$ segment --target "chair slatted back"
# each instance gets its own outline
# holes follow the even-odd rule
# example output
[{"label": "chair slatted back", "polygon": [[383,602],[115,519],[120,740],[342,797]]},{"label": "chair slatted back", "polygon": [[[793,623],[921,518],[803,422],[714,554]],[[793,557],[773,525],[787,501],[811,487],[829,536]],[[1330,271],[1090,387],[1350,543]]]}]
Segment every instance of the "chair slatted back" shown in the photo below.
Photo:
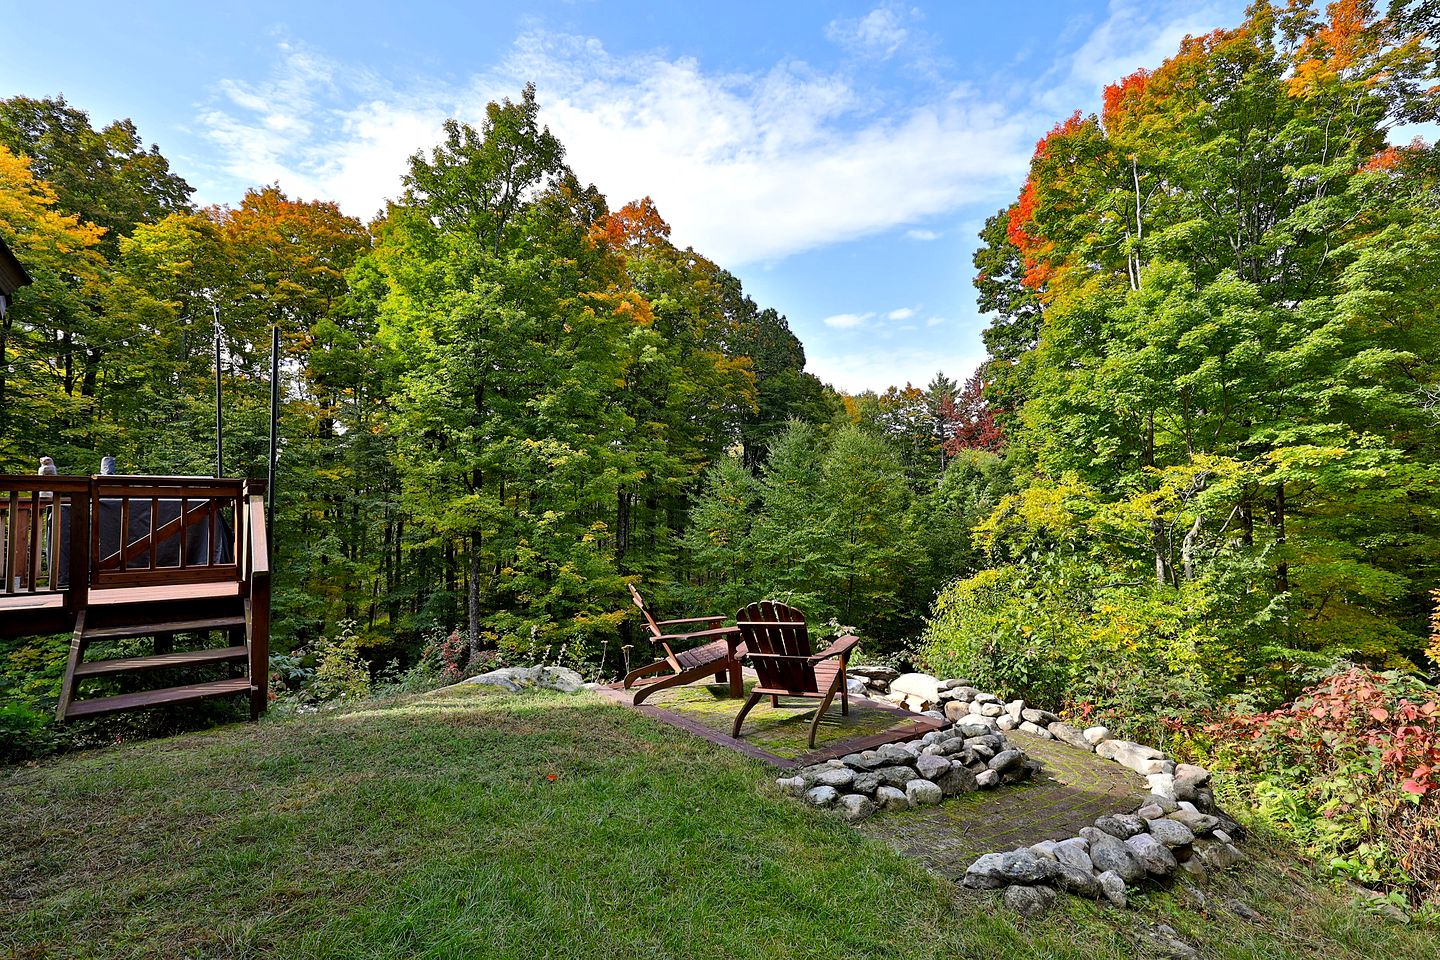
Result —
[{"label": "chair slatted back", "polygon": [[737,623],[761,687],[812,693],[818,691],[814,667],[805,659],[812,655],[805,618],[801,611],[780,602],[764,601],[751,604],[736,613]]},{"label": "chair slatted back", "polygon": [[652,640],[659,640],[664,634],[637,588],[632,584],[627,584],[634,603],[640,611],[650,631]]}]

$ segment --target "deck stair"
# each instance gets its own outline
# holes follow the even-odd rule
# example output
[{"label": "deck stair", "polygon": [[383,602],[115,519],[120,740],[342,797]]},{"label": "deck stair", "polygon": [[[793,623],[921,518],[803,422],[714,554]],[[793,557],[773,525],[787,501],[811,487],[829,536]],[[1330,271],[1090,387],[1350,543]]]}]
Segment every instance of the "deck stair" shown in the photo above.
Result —
[{"label": "deck stair", "polygon": [[252,718],[264,712],[268,698],[269,562],[262,487],[252,481],[157,477],[39,478],[3,475],[0,484],[0,635],[24,635],[70,629],[71,643],[56,714],[60,721],[240,694],[248,698]]}]

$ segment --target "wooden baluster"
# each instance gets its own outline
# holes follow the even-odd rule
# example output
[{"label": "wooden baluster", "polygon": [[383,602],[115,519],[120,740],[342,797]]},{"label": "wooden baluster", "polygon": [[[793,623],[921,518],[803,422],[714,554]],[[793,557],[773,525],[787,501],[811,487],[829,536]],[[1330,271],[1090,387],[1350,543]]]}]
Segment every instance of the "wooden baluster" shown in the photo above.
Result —
[{"label": "wooden baluster", "polygon": [[179,521],[180,525],[179,536],[179,569],[185,569],[188,562],[188,531],[187,522],[189,506],[189,498],[182,497],[180,501],[180,508]]},{"label": "wooden baluster", "polygon": [[209,566],[213,564],[214,558],[214,547],[216,540],[216,513],[217,501],[216,497],[211,497],[208,502],[207,518],[208,528],[204,565]]},{"label": "wooden baluster", "polygon": [[121,496],[121,503],[119,560],[118,569],[122,571],[128,570],[128,549],[130,541],[129,529],[130,507],[130,496]]},{"label": "wooden baluster", "polygon": [[63,495],[57,492],[51,501],[49,551],[47,565],[47,579],[48,589],[52,592],[60,591],[59,570],[62,524],[62,509]]},{"label": "wooden baluster", "polygon": [[157,541],[156,532],[159,526],[159,515],[160,499],[152,496],[151,501],[149,536],[148,570],[156,570],[157,560]]},{"label": "wooden baluster", "polygon": [[7,594],[15,592],[15,581],[17,574],[16,556],[18,551],[19,501],[18,491],[12,490],[9,495],[7,518],[8,527],[5,552],[3,592]]},{"label": "wooden baluster", "polygon": [[40,549],[40,525],[41,521],[40,506],[40,493],[38,489],[31,490],[28,533],[27,592],[36,593],[39,573]]}]

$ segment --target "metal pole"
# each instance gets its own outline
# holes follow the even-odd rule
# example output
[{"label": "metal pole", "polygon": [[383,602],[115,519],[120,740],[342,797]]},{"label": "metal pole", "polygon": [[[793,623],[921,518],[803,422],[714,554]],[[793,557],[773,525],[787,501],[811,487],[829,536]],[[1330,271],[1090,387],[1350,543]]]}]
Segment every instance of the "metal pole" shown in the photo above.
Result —
[{"label": "metal pole", "polygon": [[279,396],[279,360],[280,338],[278,325],[272,327],[272,341],[269,454],[267,482],[267,533],[272,530],[275,507],[276,469],[277,453]]},{"label": "metal pole", "polygon": [[223,462],[223,428],[221,350],[221,324],[218,306],[211,304],[214,321],[215,385],[216,452],[216,478],[224,477]]}]

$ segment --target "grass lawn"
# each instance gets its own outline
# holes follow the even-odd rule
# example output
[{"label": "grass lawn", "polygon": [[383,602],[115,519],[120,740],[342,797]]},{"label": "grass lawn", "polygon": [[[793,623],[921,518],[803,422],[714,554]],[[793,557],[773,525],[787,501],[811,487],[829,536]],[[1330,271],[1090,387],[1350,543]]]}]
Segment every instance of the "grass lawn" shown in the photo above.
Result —
[{"label": "grass lawn", "polygon": [[[0,770],[0,957],[269,957],[300,958],[646,957],[1125,958],[1139,955],[1128,934],[1139,920],[1169,922],[1214,958],[1435,957],[1434,936],[1369,917],[1263,849],[1256,869],[1210,883],[1211,917],[1188,911],[1167,891],[1136,896],[1134,910],[1120,911],[1069,899],[1044,919],[1020,921],[990,897],[966,895],[839,820],[777,794],[772,769],[588,695],[510,694],[466,687],[316,716],[282,718],[63,757],[35,768]],[[1236,896],[1265,914],[1248,922],[1217,905]]]}]

